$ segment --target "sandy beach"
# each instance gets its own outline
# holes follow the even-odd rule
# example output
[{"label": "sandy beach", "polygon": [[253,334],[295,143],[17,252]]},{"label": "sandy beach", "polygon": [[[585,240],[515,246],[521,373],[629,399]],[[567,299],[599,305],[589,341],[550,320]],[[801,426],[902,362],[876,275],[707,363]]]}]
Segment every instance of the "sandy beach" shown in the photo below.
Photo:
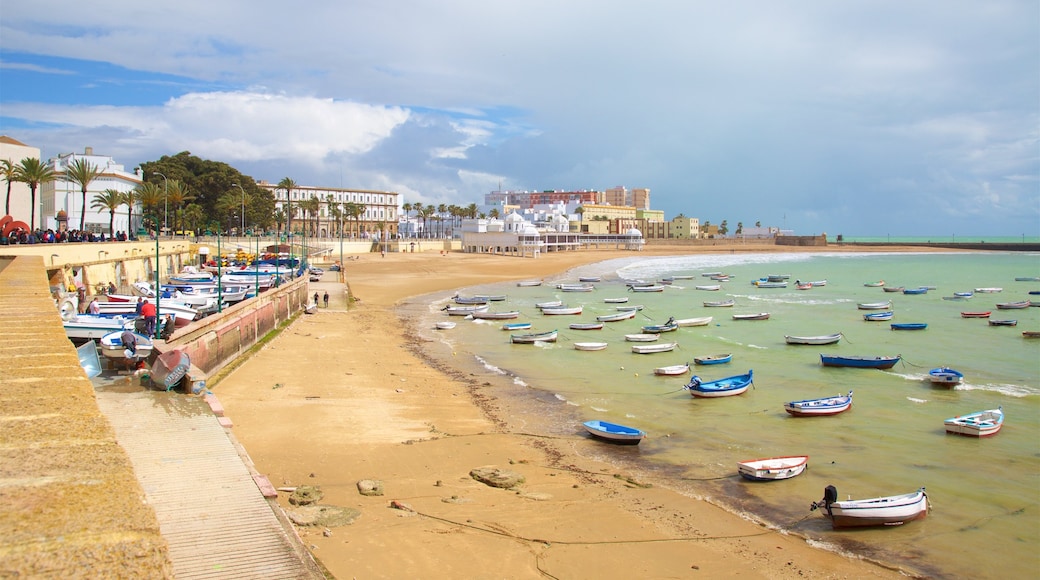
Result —
[{"label": "sandy beach", "polygon": [[[347,282],[359,301],[348,307],[343,285],[330,282],[312,283],[312,292],[330,292],[330,306],[301,317],[247,361],[212,385],[234,424],[233,431],[260,471],[277,487],[319,486],[324,495],[320,504],[354,508],[361,514],[351,525],[330,528],[299,527],[299,535],[334,578],[466,577],[471,578],[672,578],[689,577],[846,578],[897,578],[899,571],[813,547],[800,538],[773,530],[614,467],[582,456],[566,441],[529,432],[525,418],[511,415],[495,397],[495,387],[464,371],[466,365],[441,365],[422,355],[420,343],[399,317],[397,306],[413,297],[488,282],[542,278],[584,264],[611,259],[710,251],[731,251],[730,247],[677,248],[658,246],[640,253],[617,251],[566,252],[529,259],[455,253],[365,255],[346,264]],[[472,479],[470,471],[489,465],[521,475],[524,482],[511,489],[494,488]],[[379,480],[385,489],[382,496],[361,496],[356,485],[360,480]],[[756,247],[754,251],[835,251],[841,249]],[[289,510],[288,493],[281,493],[278,502]]]}]

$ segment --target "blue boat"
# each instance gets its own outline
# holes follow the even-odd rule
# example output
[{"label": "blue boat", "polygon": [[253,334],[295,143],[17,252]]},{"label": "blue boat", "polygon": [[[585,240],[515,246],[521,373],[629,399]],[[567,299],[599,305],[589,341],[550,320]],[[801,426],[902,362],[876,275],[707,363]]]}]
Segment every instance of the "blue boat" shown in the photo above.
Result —
[{"label": "blue boat", "polygon": [[747,374],[737,375],[713,381],[704,382],[697,376],[693,376],[688,384],[683,388],[691,391],[692,396],[703,398],[732,396],[744,393],[753,382],[753,371],[749,370]]},{"label": "blue boat", "polygon": [[902,292],[905,295],[913,295],[924,294],[928,292],[928,287],[920,287],[918,288],[904,288]]},{"label": "blue boat", "polygon": [[792,415],[797,417],[824,416],[834,415],[846,411],[851,407],[853,391],[850,390],[847,395],[810,399],[788,402],[784,404],[785,411]]},{"label": "blue boat", "polygon": [[644,333],[658,333],[676,331],[680,327],[672,316],[666,323],[657,325],[649,325],[641,327]]},{"label": "blue boat", "polygon": [[927,323],[894,323],[890,325],[892,330],[923,330],[927,328]]},{"label": "blue boat", "polygon": [[960,383],[963,379],[963,373],[948,367],[939,367],[929,371],[929,379],[933,384],[946,385],[955,385]]},{"label": "blue boat", "polygon": [[828,355],[820,353],[822,366],[839,367],[889,369],[902,359],[900,354],[892,357],[878,356],[871,357],[863,356],[848,356]]},{"label": "blue boat", "polygon": [[732,354],[730,353],[723,354],[707,355],[693,358],[696,365],[712,365],[729,363],[732,359]]},{"label": "blue boat", "polygon": [[864,320],[869,321],[884,321],[891,320],[894,315],[894,311],[886,311],[880,312],[867,313],[863,315]]},{"label": "blue boat", "polygon": [[510,331],[530,329],[532,326],[532,322],[518,322],[514,323],[507,323],[502,325],[502,330]]},{"label": "blue boat", "polygon": [[630,445],[638,445],[647,434],[643,431],[635,428],[603,421],[594,420],[583,423],[585,430],[595,437],[617,444]]}]

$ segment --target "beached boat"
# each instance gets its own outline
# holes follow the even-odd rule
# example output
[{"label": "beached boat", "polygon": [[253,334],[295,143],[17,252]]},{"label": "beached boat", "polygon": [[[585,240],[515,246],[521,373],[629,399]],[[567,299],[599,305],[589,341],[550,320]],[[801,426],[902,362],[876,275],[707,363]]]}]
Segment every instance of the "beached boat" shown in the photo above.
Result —
[{"label": "beached boat", "polygon": [[607,349],[608,343],[604,342],[575,342],[573,347],[577,350],[588,351],[595,351]]},{"label": "beached boat", "polygon": [[[171,298],[160,298],[157,303],[155,298],[144,297],[144,301],[157,305],[158,314],[161,318],[169,313],[174,316],[176,326],[181,327],[185,326],[198,317],[199,310]],[[138,296],[122,295],[109,295],[107,302],[97,302],[98,307],[101,315],[114,315],[135,316]]]},{"label": "beached boat", "polygon": [[758,280],[753,283],[757,288],[785,288],[788,286],[788,282],[784,281],[783,282],[777,281],[764,281]]},{"label": "beached boat", "polygon": [[732,376],[712,381],[704,382],[696,374],[684,388],[691,391],[692,396],[700,398],[713,398],[739,395],[744,393],[753,382],[753,371],[749,370],[746,374]]},{"label": "beached boat", "polygon": [[809,399],[788,402],[784,404],[785,411],[791,415],[798,417],[825,416],[835,415],[846,411],[851,407],[853,400],[853,391],[850,390],[847,395]]},{"label": "beached boat", "polygon": [[887,301],[870,303],[858,303],[857,308],[861,310],[885,310],[891,308],[892,304],[891,300]]},{"label": "beached boat", "polygon": [[543,315],[580,315],[583,311],[583,306],[561,306],[549,308],[542,308],[541,311]]},{"label": "beached boat", "polygon": [[955,385],[961,383],[964,375],[960,371],[947,367],[940,367],[929,370],[929,379],[931,383],[941,385]]},{"label": "beached boat", "polygon": [[472,298],[479,299],[484,299],[487,301],[492,302],[501,301],[505,301],[507,297],[506,295],[476,295]]},{"label": "beached boat", "polygon": [[188,354],[179,349],[173,349],[159,355],[151,366],[150,373],[150,379],[152,383],[168,391],[181,382],[190,369],[191,362]]},{"label": "beached boat", "polygon": [[584,422],[583,426],[587,432],[597,438],[618,444],[637,445],[640,441],[646,437],[646,433],[642,430],[622,425],[597,420]]},{"label": "beached boat", "polygon": [[554,329],[554,330],[539,333],[517,334],[511,335],[510,338],[511,343],[522,344],[530,344],[538,342],[556,342],[558,337],[558,331]]},{"label": "beached boat", "polygon": [[727,299],[729,300],[715,301],[709,301],[703,302],[703,307],[732,307],[736,304],[734,299]]},{"label": "beached boat", "polygon": [[901,355],[889,357],[881,356],[843,356],[820,354],[822,366],[835,367],[870,368],[877,369],[890,369],[901,359]]},{"label": "beached boat", "polygon": [[557,287],[563,292],[591,292],[596,288],[590,284],[564,284]]},{"label": "beached boat", "polygon": [[1022,301],[1011,302],[1001,303],[997,303],[996,306],[997,308],[1002,310],[1013,309],[1023,309],[1028,307],[1031,305],[1031,301],[1027,300]]},{"label": "beached boat", "polygon": [[974,291],[976,293],[998,293],[1002,292],[1002,287],[982,287],[980,288],[975,288]]},{"label": "beached boat", "polygon": [[994,435],[1001,430],[1004,420],[1004,414],[1001,406],[996,409],[986,410],[946,419],[944,423],[946,432],[977,437],[985,437]]},{"label": "beached boat", "polygon": [[832,485],[825,487],[825,494],[822,500],[811,504],[810,510],[822,509],[824,516],[830,519],[835,529],[853,527],[880,526],[894,526],[926,517],[928,509],[928,502],[924,486],[914,492],[899,495],[867,499],[838,501],[836,488]]},{"label": "beached boat", "polygon": [[891,293],[897,292],[901,293],[906,288],[903,286],[887,286],[883,287],[883,292],[893,292]]},{"label": "beached boat", "polygon": [[601,282],[601,276],[585,276],[583,277],[579,277],[579,282],[586,283]]},{"label": "beached boat", "polygon": [[636,292],[661,292],[665,289],[666,285],[654,284],[656,285],[642,286],[629,286],[629,291]]},{"label": "beached boat", "polygon": [[917,288],[904,288],[902,292],[905,295],[916,295],[925,294],[928,292],[928,288],[924,287],[919,287]]},{"label": "beached boat", "polygon": [[674,318],[670,318],[666,323],[662,324],[647,325],[642,327],[642,331],[645,333],[659,333],[676,331],[679,327]]},{"label": "beached boat", "polygon": [[834,344],[840,341],[843,333],[833,333],[835,334],[812,336],[797,336],[785,335],[785,340],[787,344],[798,345],[823,345]]},{"label": "beached boat", "polygon": [[1040,338],[1040,331],[1023,331],[1021,335],[1025,338]]},{"label": "beached boat", "polygon": [[516,322],[514,323],[507,323],[502,325],[502,331],[511,331],[526,330],[532,327],[532,322]]},{"label": "beached boat", "polygon": [[449,321],[440,321],[435,323],[435,328],[439,330],[448,330],[452,329],[456,327],[456,323]]},{"label": "beached boat", "polygon": [[597,322],[595,323],[580,323],[570,324],[569,328],[573,330],[580,330],[584,331],[591,330],[601,330],[604,326],[604,322]]},{"label": "beached boat", "polygon": [[1017,326],[1017,320],[996,320],[990,319],[988,322],[990,326]]},{"label": "beached boat", "polygon": [[542,280],[527,280],[525,281],[520,281],[515,284],[519,287],[533,287],[542,285]]},{"label": "beached boat", "polygon": [[135,319],[129,316],[106,316],[86,314],[78,314],[63,322],[66,335],[69,339],[77,341],[84,340],[97,340],[110,333],[125,330],[133,330],[135,325]]},{"label": "beached boat", "polygon": [[661,376],[670,376],[681,375],[689,372],[690,367],[688,362],[682,364],[659,367],[654,369],[654,374]]},{"label": "beached boat", "polygon": [[476,311],[471,314],[474,319],[495,320],[515,319],[519,317],[520,312],[515,310],[511,311],[502,311],[492,312],[488,310]]},{"label": "beached boat", "polygon": [[560,307],[563,305],[562,300],[551,300],[553,301],[548,301],[537,303],[535,304],[536,308],[543,309],[547,308]]},{"label": "beached boat", "polygon": [[468,316],[478,312],[488,311],[490,305],[486,304],[451,306],[445,306],[442,310],[446,312],[450,316]]},{"label": "beached boat", "polygon": [[863,315],[864,320],[869,321],[884,321],[891,320],[894,315],[894,311],[887,311],[883,312],[875,312],[867,313]]},{"label": "beached boat", "polygon": [[613,298],[604,298],[604,303],[626,303],[629,301],[629,297],[617,297]]},{"label": "beached boat", "polygon": [[478,305],[485,304],[489,302],[488,297],[484,296],[475,296],[465,297],[458,295],[454,295],[453,299],[456,304],[465,305]]},{"label": "beached boat", "polygon": [[892,323],[890,326],[892,330],[923,330],[927,328],[927,323]]},{"label": "beached boat", "polygon": [[751,321],[756,320],[766,320],[770,318],[770,314],[766,312],[761,313],[747,314],[736,314],[732,316],[733,320],[747,320]]},{"label": "beached boat", "polygon": [[961,318],[989,318],[991,314],[991,311],[972,311],[968,312],[962,311],[961,314]]},{"label": "beached boat", "polygon": [[624,335],[626,341],[633,342],[651,342],[655,341],[659,339],[659,334],[641,333],[637,333],[635,334],[628,334]]},{"label": "beached boat", "polygon": [[[123,330],[112,332],[104,336],[98,341],[102,355],[109,358],[118,359],[125,359],[125,348],[123,345],[121,335]],[[153,348],[153,339],[137,332],[133,332],[136,342],[136,350],[134,358],[141,359],[148,358]]]},{"label": "beached boat", "polygon": [[804,472],[807,466],[808,456],[783,456],[777,457],[758,459],[740,462],[738,464],[738,474],[745,479],[752,481],[772,481],[792,478]]},{"label": "beached boat", "polygon": [[694,357],[694,363],[697,365],[710,365],[725,364],[731,362],[732,358],[732,353],[724,353],[722,354],[706,355]]},{"label": "beached boat", "polygon": [[664,352],[668,352],[674,349],[679,344],[675,343],[654,343],[652,344],[636,344],[631,347],[632,352],[638,354],[650,354]]},{"label": "beached boat", "polygon": [[681,327],[686,327],[707,326],[713,319],[713,317],[699,317],[680,319],[675,320],[676,324]]},{"label": "beached boat", "polygon": [[699,285],[695,286],[695,290],[708,291],[716,291],[721,290],[721,285],[717,284],[713,285]]},{"label": "beached boat", "polygon": [[882,287],[886,284],[884,280],[879,280],[879,281],[867,283],[864,284],[865,287]]},{"label": "beached boat", "polygon": [[636,309],[627,311],[621,311],[613,314],[603,315],[596,316],[597,321],[604,322],[614,322],[634,318],[637,313]]}]

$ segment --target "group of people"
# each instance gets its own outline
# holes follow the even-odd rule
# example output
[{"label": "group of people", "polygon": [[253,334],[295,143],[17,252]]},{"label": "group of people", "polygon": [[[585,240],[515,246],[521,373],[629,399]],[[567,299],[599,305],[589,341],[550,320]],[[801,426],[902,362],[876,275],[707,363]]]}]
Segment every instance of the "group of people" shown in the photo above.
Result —
[{"label": "group of people", "polygon": [[19,228],[5,236],[0,236],[0,245],[51,243],[78,242],[134,241],[136,239],[133,235],[121,231],[109,236],[103,233],[96,234],[92,232],[79,230],[72,230],[56,231],[52,229],[42,230],[38,228],[31,231]]},{"label": "group of people", "polygon": [[[330,297],[328,291],[326,291],[323,297],[324,307],[328,309]],[[317,305],[319,302],[319,293],[315,291],[314,296],[314,303]]]}]

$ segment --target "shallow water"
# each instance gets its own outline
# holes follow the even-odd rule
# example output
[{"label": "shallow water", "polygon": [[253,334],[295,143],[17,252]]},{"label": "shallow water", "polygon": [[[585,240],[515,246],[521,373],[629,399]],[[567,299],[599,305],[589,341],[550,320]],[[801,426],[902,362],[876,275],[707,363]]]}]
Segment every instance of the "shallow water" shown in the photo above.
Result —
[{"label": "shallow water", "polygon": [[[815,539],[825,546],[902,564],[934,576],[1034,577],[1040,564],[1040,339],[1023,339],[1022,330],[1040,330],[1040,308],[997,310],[995,303],[1024,300],[1040,283],[1014,281],[1015,277],[1040,275],[1040,256],[1033,254],[851,254],[636,257],[583,267],[541,286],[490,285],[463,290],[462,294],[507,294],[507,301],[492,303],[492,310],[519,310],[534,332],[559,328],[559,342],[541,345],[513,345],[498,321],[463,320],[451,331],[432,331],[448,295],[424,305],[419,332],[448,344],[457,364],[479,362],[487,374],[508,377],[519,388],[494,392],[521,405],[520,421],[574,441],[575,448],[608,461],[638,465],[690,496],[708,498],[732,510]],[[834,532],[827,521],[807,509],[829,483],[836,486],[840,497],[864,498],[905,493],[925,486],[933,507],[927,518],[901,527]],[[754,370],[755,386],[742,396],[697,400],[681,389],[691,376],[655,377],[652,369],[691,361],[694,356],[732,352],[730,364],[692,368],[705,381]],[[798,478],[765,484],[745,482],[736,476],[736,462],[768,456],[809,454],[809,469]],[[670,318],[714,316],[711,325],[662,334],[661,340],[680,343],[676,351],[649,355],[633,354],[623,335]],[[981,440],[944,434],[943,419],[1002,405],[1007,421],[999,435]],[[592,418],[643,428],[649,436],[637,449],[589,443],[575,427]],[[844,393],[854,390],[854,408],[835,417],[793,418],[784,413],[783,402]],[[850,355],[902,355],[903,361],[890,371],[821,367],[820,352]],[[569,331],[568,324],[590,321],[617,308],[603,299],[623,297],[646,307],[633,319],[609,324],[600,331]],[[888,322],[866,322],[856,304],[892,299],[895,322],[927,322],[923,331],[892,331]],[[964,373],[965,383],[953,389],[935,388],[925,380],[929,369],[946,364]],[[625,280],[655,281],[671,275],[694,275],[657,293],[630,293]],[[543,316],[534,304],[554,299],[585,307],[581,316]],[[818,335],[842,332],[839,344],[823,346],[787,346],[784,335]],[[594,293],[560,292],[554,284],[601,274]],[[991,310],[993,319],[1018,319],[1018,327],[990,327],[984,319],[963,319],[960,311]],[[694,285],[711,283],[701,273],[721,270],[734,276],[719,292],[695,290]],[[789,289],[758,289],[749,281],[772,274],[791,274]],[[905,295],[863,285],[882,279],[890,286],[935,286],[925,295]],[[980,287],[1003,287],[1003,292],[956,301],[941,298]],[[575,341],[608,341],[607,350],[586,353],[572,348]],[[769,321],[732,321],[733,313],[770,312]],[[734,308],[706,308],[701,303],[733,297]],[[828,282],[805,292],[793,289],[796,280]]]}]

